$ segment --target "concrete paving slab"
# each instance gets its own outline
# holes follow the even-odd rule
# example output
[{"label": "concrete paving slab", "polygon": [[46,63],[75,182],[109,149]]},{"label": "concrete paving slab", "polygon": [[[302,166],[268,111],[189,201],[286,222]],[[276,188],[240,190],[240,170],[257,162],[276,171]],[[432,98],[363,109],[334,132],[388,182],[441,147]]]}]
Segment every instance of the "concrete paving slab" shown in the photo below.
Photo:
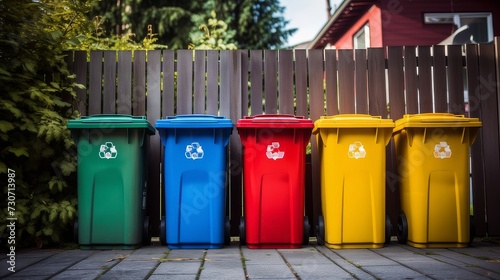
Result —
[{"label": "concrete paving slab", "polygon": [[374,277],[364,271],[360,269],[351,262],[346,260],[339,255],[338,252],[340,250],[333,250],[323,246],[315,246],[315,248],[323,254],[335,264],[340,267],[347,272],[354,278],[361,279],[375,279]]},{"label": "concrete paving slab", "polygon": [[340,267],[332,263],[328,264],[318,263],[311,265],[306,265],[307,262],[305,262],[304,265],[293,265],[293,269],[297,274],[300,279],[305,280],[309,279],[312,280],[327,280],[336,279],[340,280],[345,279],[345,280],[349,279],[353,279],[353,276],[346,271]]},{"label": "concrete paving slab", "polygon": [[201,265],[201,260],[198,261],[190,260],[188,261],[168,261],[160,263],[152,274],[153,275],[191,275],[195,277],[198,273]]},{"label": "concrete paving slab", "polygon": [[290,269],[285,263],[279,264],[263,264],[246,264],[246,268],[248,279],[297,279]]},{"label": "concrete paving slab", "polygon": [[249,249],[245,247],[242,250],[242,254],[244,258],[247,265],[250,264],[254,265],[259,264],[264,264],[268,265],[277,264],[284,264],[284,260],[277,250],[273,249]]}]

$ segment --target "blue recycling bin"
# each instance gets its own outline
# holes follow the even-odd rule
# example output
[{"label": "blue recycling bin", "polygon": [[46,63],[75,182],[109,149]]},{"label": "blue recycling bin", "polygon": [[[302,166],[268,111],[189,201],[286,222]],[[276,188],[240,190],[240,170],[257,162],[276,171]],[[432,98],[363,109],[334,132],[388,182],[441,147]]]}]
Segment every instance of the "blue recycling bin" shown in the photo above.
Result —
[{"label": "blue recycling bin", "polygon": [[156,127],[160,135],[164,150],[163,197],[165,212],[161,219],[160,228],[160,241],[162,245],[166,245],[171,249],[210,249],[221,248],[230,242],[229,229],[229,219],[226,215],[225,207],[226,205],[227,147],[233,127],[231,120],[221,116],[192,114],[194,115],[180,115],[157,120]]}]

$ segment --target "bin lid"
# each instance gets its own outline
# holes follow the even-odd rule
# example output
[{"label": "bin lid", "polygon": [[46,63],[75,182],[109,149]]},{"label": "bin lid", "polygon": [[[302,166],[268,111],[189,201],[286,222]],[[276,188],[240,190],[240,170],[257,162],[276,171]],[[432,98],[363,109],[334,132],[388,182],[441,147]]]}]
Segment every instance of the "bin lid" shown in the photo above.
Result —
[{"label": "bin lid", "polygon": [[306,128],[310,129],[314,127],[312,120],[306,119],[302,116],[297,116],[289,114],[261,114],[257,115],[251,116],[246,116],[242,119],[238,120],[237,127],[240,128],[274,128],[278,126],[281,128]]},{"label": "bin lid", "polygon": [[456,115],[449,113],[424,113],[422,114],[409,114],[405,115],[400,119],[395,122],[394,132],[397,132],[405,128],[410,127],[474,127],[482,127],[482,122],[477,118],[467,118],[463,115]]},{"label": "bin lid", "polygon": [[338,114],[340,115],[328,116],[321,116],[320,119],[316,120],[314,124],[315,125],[313,133],[317,133],[317,130],[323,128],[394,128],[394,121],[391,119],[383,119],[379,116],[374,116],[367,114]]},{"label": "bin lid", "polygon": [[218,116],[202,114],[184,114],[186,115],[168,116],[164,119],[157,120],[155,127],[158,129],[177,128],[232,128],[233,125],[230,119],[227,119],[223,116]]},{"label": "bin lid", "polygon": [[70,129],[84,129],[99,128],[103,129],[118,128],[143,128],[147,129],[149,135],[155,135],[155,129],[147,120],[145,116],[135,116],[119,114],[96,114],[98,115],[83,116],[79,119],[69,120],[67,127]]}]

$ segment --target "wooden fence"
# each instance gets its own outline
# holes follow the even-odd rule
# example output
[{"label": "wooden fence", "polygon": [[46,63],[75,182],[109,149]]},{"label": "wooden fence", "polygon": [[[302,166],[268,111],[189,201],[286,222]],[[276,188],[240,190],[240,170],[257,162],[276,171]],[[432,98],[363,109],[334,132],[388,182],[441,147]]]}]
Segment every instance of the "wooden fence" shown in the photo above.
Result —
[{"label": "wooden fence", "polygon": [[[477,236],[500,236],[500,204],[496,202],[500,199],[499,102],[499,37],[491,44],[456,46],[400,46],[351,50],[239,50],[235,51],[193,50],[117,51],[91,51],[89,60],[86,52],[69,53],[68,66],[76,75],[76,81],[86,86],[84,90],[77,89],[76,107],[82,115],[105,114],[120,114],[143,115],[154,125],[158,119],[173,115],[199,113],[227,116],[235,123],[244,116],[265,113],[295,114],[315,120],[324,115],[335,115],[341,113],[366,113],[396,120],[406,114],[430,112],[448,112],[481,118],[483,126],[472,148],[472,170],[473,202]],[[228,212],[231,217],[231,235],[237,235],[242,209],[242,147],[236,128],[230,139],[229,197]],[[149,155],[149,185],[148,202],[154,237],[158,235],[160,212],[162,146],[157,133],[151,140]],[[312,224],[313,234],[321,209],[318,155],[316,142],[312,140],[312,151],[307,170],[306,195],[306,212]],[[398,186],[393,142],[387,148],[387,168],[386,209],[394,226],[400,211]]]}]

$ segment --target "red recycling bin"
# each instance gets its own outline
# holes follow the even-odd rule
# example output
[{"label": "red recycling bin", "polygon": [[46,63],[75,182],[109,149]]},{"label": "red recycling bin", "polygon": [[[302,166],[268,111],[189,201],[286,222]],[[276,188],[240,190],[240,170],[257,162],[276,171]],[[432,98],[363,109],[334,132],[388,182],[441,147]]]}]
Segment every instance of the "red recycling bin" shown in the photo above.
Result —
[{"label": "red recycling bin", "polygon": [[243,146],[244,210],[240,225],[240,244],[246,244],[249,249],[268,248],[299,248],[304,244],[308,243],[310,226],[308,219],[304,214],[305,170],[306,147],[309,141],[314,126],[311,120],[291,115],[275,115],[258,115],[241,119],[237,122],[237,127]]}]

